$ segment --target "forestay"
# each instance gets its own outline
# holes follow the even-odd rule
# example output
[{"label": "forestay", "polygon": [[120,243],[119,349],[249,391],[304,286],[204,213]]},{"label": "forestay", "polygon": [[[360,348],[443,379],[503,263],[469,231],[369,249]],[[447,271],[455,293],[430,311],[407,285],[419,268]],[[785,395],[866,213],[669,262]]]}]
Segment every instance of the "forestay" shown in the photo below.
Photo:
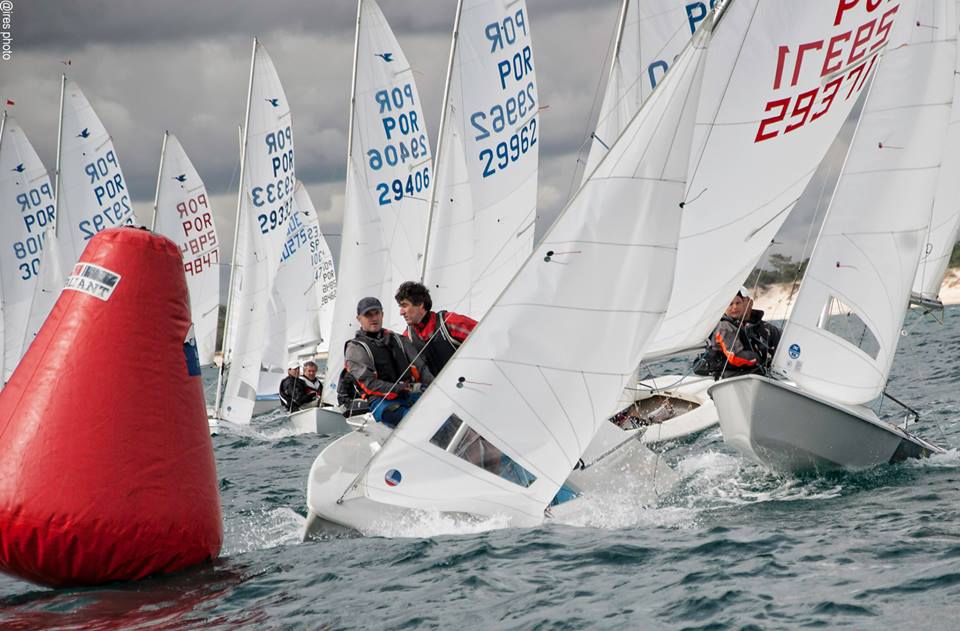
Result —
[{"label": "forestay", "polygon": [[858,404],[872,400],[882,392],[889,373],[931,215],[953,95],[956,50],[954,0],[905,0],[889,46],[883,53],[847,159],[774,362],[774,368],[807,391],[841,403]]},{"label": "forestay", "polygon": [[355,309],[360,297],[377,296],[385,307],[385,327],[402,330],[404,325],[392,297],[400,283],[419,278],[427,221],[427,208],[434,176],[426,124],[412,69],[376,2],[372,0],[359,0],[344,214],[338,276],[337,301],[329,336],[328,364],[324,401],[336,405],[336,381],[343,366],[343,346],[353,336],[357,325]]},{"label": "forestay", "polygon": [[[599,427],[613,412],[623,387],[639,361],[644,346],[661,319],[669,297],[683,191],[707,38],[706,29],[678,60],[673,70],[616,142],[491,309],[370,464],[359,488],[373,500],[414,508],[508,515],[514,525],[536,524]],[[637,275],[637,269],[656,269],[660,273]]]},{"label": "forestay", "polygon": [[290,108],[275,68],[264,47],[255,40],[245,125],[238,212],[237,235],[224,355],[224,362],[230,366],[220,414],[223,419],[240,424],[249,424],[253,409],[269,318],[268,304],[286,240],[287,225],[293,212],[293,198],[296,181],[294,163],[294,146]]},{"label": "forestay", "polygon": [[191,312],[200,361],[204,365],[213,363],[215,350],[220,298],[220,244],[213,218],[213,212],[204,183],[176,137],[166,132],[159,171],[155,207],[154,230],[176,242],[182,254],[190,299]]},{"label": "forestay", "polygon": [[[56,210],[56,224],[47,231],[57,231],[59,261],[52,261],[53,252],[45,252],[41,259],[41,270],[32,302],[23,348],[25,352],[53,307],[68,275],[85,248],[88,240],[103,229],[137,223],[119,161],[110,136],[77,84],[64,76],[62,82],[57,180],[55,184]],[[48,234],[44,242],[51,241]]]},{"label": "forestay", "polygon": [[[914,294],[929,299],[937,299],[960,228],[960,177],[956,177],[960,170],[960,54],[957,54],[955,67],[953,100],[935,200],[931,224],[913,287]],[[947,23],[947,28],[952,28],[952,37],[957,38],[956,20]],[[958,12],[955,5],[953,11]]]},{"label": "forestay", "polygon": [[[746,277],[764,253],[819,165],[875,67],[876,54],[884,46],[900,5],[898,1],[812,0],[793,2],[783,0],[737,0],[729,5],[712,43],[698,119],[682,221],[678,260],[672,299],[664,322],[648,352],[651,357],[701,345]],[[744,44],[742,32],[749,32]]]},{"label": "forestay", "polygon": [[424,277],[436,308],[455,310],[479,320],[532,251],[537,198],[538,155],[541,135],[538,94],[529,18],[524,0],[461,0],[455,30],[437,154],[439,162]]},{"label": "forestay", "polygon": [[40,261],[43,245],[44,229],[53,225],[55,217],[54,191],[47,172],[23,130],[16,120],[5,111],[0,126],[0,206],[3,210],[0,216],[0,304],[2,308],[2,355],[2,382],[8,381],[25,350],[23,347],[34,290],[40,270]]},{"label": "forestay", "polygon": [[591,137],[590,148],[583,174],[583,181],[588,177],[613,140],[617,138],[665,74],[697,28],[701,24],[715,4],[716,0],[691,1],[669,0],[622,0],[610,69],[596,127]]}]

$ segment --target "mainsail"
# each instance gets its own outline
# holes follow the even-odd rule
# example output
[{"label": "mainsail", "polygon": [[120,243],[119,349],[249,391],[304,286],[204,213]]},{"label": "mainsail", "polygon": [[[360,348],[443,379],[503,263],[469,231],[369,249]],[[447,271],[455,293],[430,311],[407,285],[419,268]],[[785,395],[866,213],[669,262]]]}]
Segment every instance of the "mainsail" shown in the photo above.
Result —
[{"label": "mainsail", "polygon": [[841,403],[862,404],[881,394],[890,370],[934,204],[952,101],[957,50],[955,1],[951,0],[903,0],[891,41],[881,57],[851,148],[774,360],[774,368],[807,391]]},{"label": "mainsail", "polygon": [[[940,172],[938,187],[935,199],[932,219],[923,253],[914,283],[913,292],[918,297],[936,300],[947,269],[960,227],[960,177],[956,177],[960,169],[960,54],[958,54],[955,68],[953,100]],[[953,37],[957,36],[957,22],[947,22],[945,28],[952,29]],[[960,13],[955,5],[955,12]]]},{"label": "mainsail", "polygon": [[2,382],[8,381],[25,350],[23,346],[32,298],[39,274],[44,232],[55,220],[54,191],[47,172],[21,127],[5,110],[0,128],[0,205],[4,209],[0,219],[0,304],[2,308],[2,355]]},{"label": "mainsail", "polygon": [[456,310],[479,320],[532,251],[537,199],[541,105],[536,80],[529,17],[524,0],[461,0],[458,4],[437,153],[437,171],[423,279],[437,308]]},{"label": "mainsail", "polygon": [[337,300],[329,335],[329,352],[324,401],[336,405],[336,382],[343,365],[343,346],[356,332],[355,306],[361,297],[377,296],[385,307],[385,326],[396,329],[404,326],[392,297],[401,282],[419,278],[427,221],[428,198],[431,194],[434,176],[425,119],[412,69],[375,0],[359,0],[358,7],[346,182],[346,192],[338,276]]},{"label": "mainsail", "polygon": [[191,312],[200,361],[202,365],[213,364],[218,320],[220,284],[220,243],[214,223],[214,215],[204,183],[176,137],[166,132],[164,136],[155,200],[154,230],[173,240],[181,249],[190,297]]},{"label": "mainsail", "polygon": [[256,395],[269,318],[268,305],[287,236],[287,225],[293,213],[293,199],[296,182],[294,163],[294,146],[290,108],[272,61],[262,45],[254,40],[242,152],[235,244],[224,346],[224,365],[230,365],[222,401],[217,402],[217,417],[234,423],[245,424],[250,422]]},{"label": "mainsail", "polygon": [[[34,294],[23,348],[25,352],[53,307],[66,279],[90,238],[103,229],[137,223],[117,154],[110,136],[77,84],[63,75],[61,87],[60,120],[55,188],[56,220],[48,232],[56,232],[57,248],[45,248],[41,261],[41,270]],[[46,234],[45,243],[51,242],[51,234]],[[51,260],[56,254],[58,261]]]},{"label": "mainsail", "polygon": [[692,35],[708,14],[708,3],[712,9],[716,1],[683,3],[672,0],[623,0],[621,7],[612,54],[612,61],[596,126],[591,136],[590,147],[583,174],[584,181],[608,149],[609,143],[617,138],[671,66]]},{"label": "mainsail", "polygon": [[[877,53],[884,47],[899,10],[900,1],[839,3],[834,0],[808,0],[804,2],[737,0],[727,7],[723,25],[712,42],[700,108],[684,208],[673,293],[667,315],[648,352],[653,357],[701,345],[741,283],[759,260],[812,177],[875,67]],[[750,31],[745,44],[739,33]]]},{"label": "mainsail", "polygon": [[[369,465],[356,490],[376,501],[413,508],[508,515],[516,525],[539,523],[544,511],[599,427],[614,410],[619,395],[661,319],[669,297],[684,186],[709,29],[705,29],[677,61],[673,70],[616,142],[470,336]],[[636,276],[637,270],[657,269],[659,273]]]}]

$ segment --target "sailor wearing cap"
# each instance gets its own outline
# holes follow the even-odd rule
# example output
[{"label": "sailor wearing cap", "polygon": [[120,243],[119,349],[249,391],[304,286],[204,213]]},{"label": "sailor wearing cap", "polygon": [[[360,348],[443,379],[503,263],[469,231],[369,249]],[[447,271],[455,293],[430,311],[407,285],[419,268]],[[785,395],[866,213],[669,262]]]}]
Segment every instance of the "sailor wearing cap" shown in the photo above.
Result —
[{"label": "sailor wearing cap", "polygon": [[371,412],[377,421],[395,427],[418,399],[423,388],[432,382],[433,377],[409,340],[396,333],[383,328],[383,307],[376,297],[365,297],[357,303],[357,317],[360,327],[353,339],[347,341],[345,348],[345,371],[341,376],[341,382],[354,384],[360,396],[367,400]]},{"label": "sailor wearing cap", "polygon": [[319,402],[317,390],[309,388],[301,376],[300,371],[300,361],[291,361],[288,365],[287,376],[280,382],[279,393],[280,399],[284,408],[292,412],[307,407],[316,406]]},{"label": "sailor wearing cap", "polygon": [[720,321],[708,339],[706,352],[698,358],[694,370],[696,374],[713,376],[717,379],[751,373],[764,374],[769,367],[781,335],[779,328],[763,320],[764,311],[753,308],[753,298],[749,289],[742,285],[731,301]]}]

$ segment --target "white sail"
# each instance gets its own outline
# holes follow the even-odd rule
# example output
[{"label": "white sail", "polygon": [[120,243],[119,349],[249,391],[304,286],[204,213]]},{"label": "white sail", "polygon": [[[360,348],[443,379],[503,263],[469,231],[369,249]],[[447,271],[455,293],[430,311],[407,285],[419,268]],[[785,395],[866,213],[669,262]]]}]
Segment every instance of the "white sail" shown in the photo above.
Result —
[{"label": "white sail", "polygon": [[[759,260],[805,188],[851,110],[875,66],[876,54],[884,45],[899,11],[900,2],[838,4],[835,0],[808,0],[804,2],[737,0],[730,3],[711,45],[683,214],[678,260],[672,299],[664,322],[648,352],[651,357],[701,345],[740,286]],[[766,37],[748,37],[744,48],[739,34],[746,30]]]},{"label": "white sail", "polygon": [[[56,231],[57,252],[46,252],[41,259],[41,269],[30,312],[23,348],[25,352],[53,307],[69,273],[92,237],[103,229],[137,223],[126,184],[112,140],[99,118],[75,82],[63,76],[62,84],[55,194],[56,198],[56,221],[44,238],[45,244],[51,241],[51,232]],[[58,261],[52,260],[56,253]]]},{"label": "white sail", "polygon": [[68,272],[79,258],[90,239],[102,229],[137,223],[118,157],[108,132],[75,82],[67,79],[65,87],[60,154],[60,169],[57,206],[57,229],[65,265],[64,272]]},{"label": "white sail", "polygon": [[596,127],[591,136],[590,147],[583,174],[584,181],[605,153],[610,143],[617,138],[665,74],[697,28],[707,16],[715,1],[689,2],[674,0],[623,0],[617,26],[618,36],[615,41],[610,69]]},{"label": "white sail", "polygon": [[951,0],[902,0],[903,18],[897,22],[889,47],[883,53],[846,162],[803,279],[803,283],[775,357],[774,368],[807,391],[841,403],[862,404],[881,394],[890,370],[933,207],[953,95],[956,54],[955,3]]},{"label": "white sail", "polygon": [[156,196],[154,230],[177,243],[183,257],[195,335],[201,364],[212,364],[216,345],[220,286],[220,243],[214,223],[214,215],[204,183],[176,137],[168,132],[165,136]]},{"label": "white sail", "polygon": [[320,231],[317,213],[304,185],[298,181],[294,196],[294,213],[287,227],[287,237],[275,285],[275,292],[283,304],[285,324],[284,348],[295,354],[306,351],[312,354],[329,330],[336,293],[336,280],[333,274],[332,257],[328,246]]},{"label": "white sail", "polygon": [[228,365],[228,377],[219,413],[221,418],[237,424],[249,424],[253,410],[269,320],[269,302],[286,239],[287,225],[293,213],[293,197],[296,181],[293,137],[290,107],[271,59],[262,45],[255,40],[245,125],[237,226],[237,241],[234,255],[231,294],[229,301],[224,350],[224,363]]},{"label": "white sail", "polygon": [[21,127],[14,118],[5,112],[0,127],[0,217],[0,304],[2,308],[2,355],[2,382],[8,381],[25,350],[23,346],[27,330],[30,307],[39,274],[45,230],[53,226],[55,219],[54,191],[47,172]]},{"label": "white sail", "polygon": [[[508,515],[515,526],[540,522],[546,507],[592,438],[617,405],[617,399],[663,315],[669,296],[679,228],[679,204],[682,200],[707,37],[706,31],[679,58],[671,73],[624,132],[470,336],[369,465],[358,489],[375,501],[415,508]],[[659,273],[636,276],[636,269],[656,269]]]},{"label": "white sail", "polygon": [[532,251],[536,210],[539,143],[542,133],[529,16],[524,0],[461,0],[455,32],[439,142],[435,203],[428,241],[424,279],[438,308],[455,310],[479,320]]},{"label": "white sail", "polygon": [[434,178],[433,167],[425,121],[412,69],[376,2],[372,0],[359,0],[358,7],[344,213],[338,275],[337,299],[331,328],[323,336],[328,339],[329,352],[324,401],[336,405],[336,382],[343,365],[343,346],[356,332],[356,303],[365,296],[377,296],[384,306],[384,325],[395,330],[405,326],[392,297],[402,282],[419,278],[426,228],[428,203]]},{"label": "white sail", "polygon": [[[960,169],[960,54],[958,53],[955,67],[953,101],[948,129],[931,223],[913,287],[913,292],[918,296],[929,299],[937,299],[960,228],[960,177],[956,177]],[[956,38],[956,21],[946,23],[948,28],[952,28]]]}]

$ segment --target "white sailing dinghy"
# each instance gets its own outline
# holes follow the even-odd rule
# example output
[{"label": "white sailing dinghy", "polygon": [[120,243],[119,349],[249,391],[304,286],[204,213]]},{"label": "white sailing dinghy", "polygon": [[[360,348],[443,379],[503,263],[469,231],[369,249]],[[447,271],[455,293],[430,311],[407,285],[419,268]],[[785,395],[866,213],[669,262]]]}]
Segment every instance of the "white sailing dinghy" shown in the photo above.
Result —
[{"label": "white sailing dinghy", "polygon": [[[676,274],[667,315],[644,357],[646,362],[701,348],[732,297],[761,257],[812,177],[851,110],[873,70],[877,52],[887,37],[898,5],[883,6],[860,3],[838,12],[836,2],[820,0],[802,4],[731,2],[723,24],[738,22],[742,28],[764,28],[769,35],[768,44],[742,55],[731,49],[721,57],[716,42],[712,47],[704,93],[698,115],[697,142],[683,213]],[[711,379],[665,375],[635,386],[640,410],[628,409],[629,414],[653,425],[642,437],[648,444],[676,438],[714,426],[717,413],[701,402]],[[857,30],[871,37],[856,47],[834,48],[828,60],[823,42],[847,42]]]},{"label": "white sailing dinghy", "polygon": [[61,85],[60,115],[57,160],[54,189],[56,212],[55,221],[46,231],[38,281],[35,287],[23,348],[24,354],[54,305],[70,272],[82,253],[88,240],[103,229],[136,224],[136,218],[116,151],[110,136],[77,84],[63,75]]},{"label": "white sailing dinghy", "polygon": [[376,296],[385,307],[384,327],[401,331],[406,326],[397,309],[392,309],[394,292],[402,282],[419,277],[427,224],[427,209],[434,182],[433,166],[425,120],[413,72],[402,50],[375,0],[358,0],[348,145],[345,204],[338,275],[337,300],[330,337],[323,401],[330,406],[337,406],[337,383],[344,364],[344,345],[357,331],[356,304],[365,296]]},{"label": "white sailing dinghy", "polygon": [[[254,411],[263,355],[269,329],[269,304],[287,236],[287,227],[294,210],[293,202],[296,183],[293,134],[290,108],[275,68],[265,48],[255,39],[253,45],[243,136],[234,250],[223,344],[223,360],[219,370],[215,406],[209,421],[213,432],[223,420],[238,425],[249,425]],[[221,393],[221,385],[226,371],[226,384]]]},{"label": "white sailing dinghy", "polygon": [[956,0],[902,0],[898,19],[881,58],[837,186],[774,360],[775,378],[745,376],[719,382],[708,391],[716,402],[725,441],[759,464],[788,472],[819,471],[840,468],[863,468],[941,451],[935,446],[880,418],[866,405],[884,393],[933,209],[952,104],[957,51]]},{"label": "white sailing dinghy", "polygon": [[39,274],[44,231],[55,222],[54,190],[47,172],[19,123],[4,110],[0,130],[0,208],[4,209],[0,217],[0,331],[2,384],[9,379],[22,356],[31,303]]},{"label": "white sailing dinghy", "polygon": [[[539,524],[553,498],[569,500],[579,490],[573,485],[562,486],[599,426],[606,423],[650,336],[654,333],[668,301],[683,192],[707,40],[708,29],[678,59],[673,70],[597,166],[593,174],[556,221],[545,238],[396,430],[371,424],[336,441],[319,455],[310,472],[307,494],[308,515],[305,536],[348,530],[370,533],[379,524],[411,512],[430,511],[475,517],[503,516],[513,527]],[[525,2],[465,2],[458,30],[461,49],[509,63],[511,53],[488,46],[490,34],[529,29]],[[645,277],[639,285],[631,270],[660,269],[664,274]],[[503,98],[511,98],[518,80],[512,78]],[[598,482],[585,474],[583,483]]]},{"label": "white sailing dinghy", "polygon": [[[298,181],[294,196],[294,213],[288,225],[288,234],[272,297],[270,314],[271,322],[268,346],[264,353],[263,368],[276,367],[281,375],[285,376],[285,368],[291,360],[303,361],[316,359],[325,337],[329,336],[336,294],[336,282],[330,250],[320,230],[317,212],[304,185]],[[299,433],[313,432],[331,435],[344,434],[349,428],[339,408],[326,406],[308,408],[290,413],[289,418],[290,425]],[[265,375],[262,371],[257,404],[261,403],[266,395],[278,398],[279,381],[274,381],[269,391],[263,389]]]},{"label": "white sailing dinghy", "polygon": [[191,313],[198,353],[201,365],[210,365],[214,363],[220,300],[220,246],[209,196],[202,180],[177,138],[168,132],[164,132],[154,205],[153,230],[173,240],[179,247],[184,260],[184,268],[189,292]]}]

